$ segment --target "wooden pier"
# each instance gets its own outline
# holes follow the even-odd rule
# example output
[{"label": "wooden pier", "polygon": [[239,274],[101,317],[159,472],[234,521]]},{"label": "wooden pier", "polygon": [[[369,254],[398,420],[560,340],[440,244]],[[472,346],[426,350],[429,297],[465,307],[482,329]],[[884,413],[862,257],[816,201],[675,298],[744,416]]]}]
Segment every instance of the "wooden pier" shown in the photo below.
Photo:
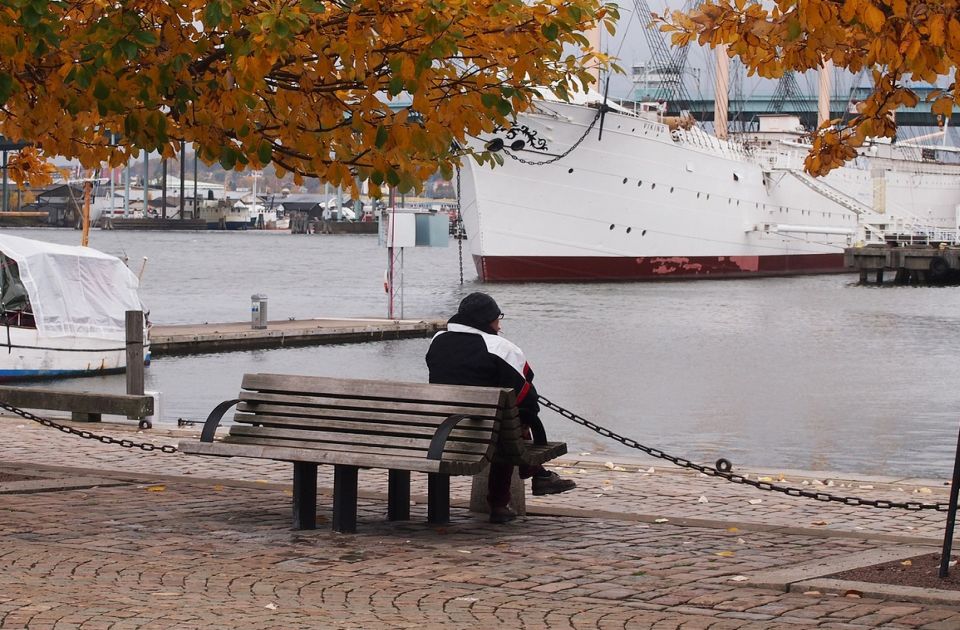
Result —
[{"label": "wooden pier", "polygon": [[886,272],[892,272],[893,284],[918,286],[952,284],[960,281],[960,247],[943,245],[917,245],[889,244],[849,248],[844,250],[844,262],[847,267],[859,272],[861,283],[866,284],[873,282],[883,284]]},{"label": "wooden pier", "polygon": [[445,326],[445,320],[336,319],[311,319],[270,321],[265,329],[253,329],[250,322],[173,325],[153,325],[150,330],[150,348],[153,356],[179,355],[212,352],[340,343],[352,343],[392,339],[429,337]]}]

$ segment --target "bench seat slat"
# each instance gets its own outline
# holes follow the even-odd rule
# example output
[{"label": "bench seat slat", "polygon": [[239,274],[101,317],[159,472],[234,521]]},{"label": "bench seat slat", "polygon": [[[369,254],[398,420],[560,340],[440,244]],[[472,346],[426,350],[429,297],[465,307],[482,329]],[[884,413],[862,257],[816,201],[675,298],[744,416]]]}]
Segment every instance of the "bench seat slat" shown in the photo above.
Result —
[{"label": "bench seat slat", "polygon": [[[266,404],[256,404],[240,403],[237,407],[237,412],[234,418],[236,422],[249,422],[249,414],[309,419],[316,418],[321,421],[328,420],[341,420],[345,421],[356,420],[368,423],[415,425],[436,428],[449,416],[420,416],[406,413],[368,412],[353,410],[296,407]],[[496,423],[496,416],[475,416],[465,413],[471,417],[470,426],[477,426],[489,429]],[[465,420],[462,425],[468,424]]]},{"label": "bench seat slat", "polygon": [[270,459],[295,462],[311,462],[321,464],[337,464],[384,469],[389,468],[418,472],[468,475],[477,473],[488,464],[485,460],[474,462],[443,462],[435,460],[327,450],[293,448],[280,446],[252,445],[224,442],[189,442],[182,444],[182,449],[185,453],[231,457],[235,456]]},{"label": "bench seat slat", "polygon": [[[296,406],[327,408],[367,410],[381,410],[392,411],[398,408],[396,401],[347,398],[342,392],[339,397],[331,396],[327,397],[252,391],[242,391],[238,397],[242,400],[260,404],[276,404]],[[461,403],[457,401],[432,403],[403,403],[402,408],[405,413],[428,416],[434,415],[444,417],[455,414],[461,414],[495,418],[497,411],[497,403],[481,405]]]},{"label": "bench seat slat", "polygon": [[[304,430],[263,427],[233,426],[230,431],[230,436],[261,437],[284,439],[308,443],[330,443],[364,445],[396,450],[398,452],[404,451],[424,458],[430,444],[430,439],[407,438],[374,434],[341,433],[312,430]],[[492,450],[492,439],[484,442],[456,440],[447,440],[444,451],[467,452],[488,453]]]},{"label": "bench seat slat", "polygon": [[461,404],[466,403],[493,406],[498,406],[500,391],[494,388],[412,383],[357,379],[344,379],[308,376],[265,374],[244,374],[242,385],[242,389],[281,393],[294,393],[312,395],[332,394],[342,398],[347,391],[354,397],[401,401],[436,402],[443,403],[454,400]]},{"label": "bench seat slat", "polygon": [[[237,425],[254,425],[258,424],[283,428],[302,428],[308,430],[326,430],[350,432],[401,433],[405,435],[432,438],[437,428],[430,426],[373,424],[361,422],[346,422],[337,420],[288,417],[272,415],[266,416],[244,414],[234,418]],[[484,426],[472,426],[477,423],[465,420],[450,433],[451,437],[456,438],[490,441],[491,435],[495,435],[494,430],[495,426],[493,421],[483,421]]]},{"label": "bench seat slat", "polygon": [[[238,444],[254,446],[267,446],[298,449],[304,451],[333,451],[349,454],[355,454],[364,458],[364,466],[383,469],[388,467],[377,463],[369,463],[379,457],[391,461],[417,462],[427,460],[421,453],[412,455],[402,450],[381,448],[370,446],[327,443],[312,445],[286,440],[261,437],[228,436],[218,443],[227,444]],[[484,454],[477,453],[444,453],[442,461],[449,467],[459,462],[469,466],[479,463],[489,461]],[[449,473],[460,474],[455,470],[445,470]],[[407,470],[420,470],[416,468],[403,467]]]}]

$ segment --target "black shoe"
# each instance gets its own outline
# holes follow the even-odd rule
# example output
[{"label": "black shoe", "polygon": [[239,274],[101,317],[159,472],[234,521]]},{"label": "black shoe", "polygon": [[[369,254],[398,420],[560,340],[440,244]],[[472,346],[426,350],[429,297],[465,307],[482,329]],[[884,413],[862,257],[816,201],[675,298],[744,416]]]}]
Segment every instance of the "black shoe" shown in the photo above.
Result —
[{"label": "black shoe", "polygon": [[547,475],[541,476],[534,476],[532,479],[532,494],[538,496],[562,493],[573,489],[577,486],[574,481],[562,478],[555,472],[550,471]]},{"label": "black shoe", "polygon": [[515,520],[517,516],[516,512],[509,506],[495,507],[490,507],[489,522],[497,524],[504,524]]}]

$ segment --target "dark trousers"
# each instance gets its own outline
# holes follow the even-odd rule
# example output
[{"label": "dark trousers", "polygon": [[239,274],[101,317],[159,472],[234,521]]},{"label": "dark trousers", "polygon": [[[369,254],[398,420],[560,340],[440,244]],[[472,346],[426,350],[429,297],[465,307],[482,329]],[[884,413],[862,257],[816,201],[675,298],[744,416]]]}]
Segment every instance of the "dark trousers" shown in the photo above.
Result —
[{"label": "dark trousers", "polygon": [[[489,473],[487,501],[491,507],[503,507],[509,504],[511,499],[510,489],[514,466],[510,464],[491,464]],[[542,466],[521,466],[519,472],[522,479],[531,477],[546,471]]]}]

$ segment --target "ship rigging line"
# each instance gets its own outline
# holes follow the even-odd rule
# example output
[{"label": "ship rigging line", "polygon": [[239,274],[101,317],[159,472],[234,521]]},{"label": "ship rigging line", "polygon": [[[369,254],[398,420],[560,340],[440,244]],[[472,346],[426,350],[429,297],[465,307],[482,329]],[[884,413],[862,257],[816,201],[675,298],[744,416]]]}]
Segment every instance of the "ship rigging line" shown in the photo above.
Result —
[{"label": "ship rigging line", "polygon": [[895,501],[836,495],[828,493],[776,484],[758,479],[753,480],[744,475],[732,473],[732,464],[726,459],[720,458],[713,467],[695,463],[684,458],[668,454],[661,450],[644,445],[630,438],[621,436],[574,413],[539,395],[537,402],[568,419],[601,435],[643,452],[653,457],[666,460],[680,467],[693,469],[705,475],[720,478],[733,483],[748,485],[761,490],[779,492],[790,496],[808,498],[826,502],[835,502],[854,507],[869,507],[885,509],[903,509],[911,511],[932,510],[949,512],[950,503],[925,503],[913,501]]}]

